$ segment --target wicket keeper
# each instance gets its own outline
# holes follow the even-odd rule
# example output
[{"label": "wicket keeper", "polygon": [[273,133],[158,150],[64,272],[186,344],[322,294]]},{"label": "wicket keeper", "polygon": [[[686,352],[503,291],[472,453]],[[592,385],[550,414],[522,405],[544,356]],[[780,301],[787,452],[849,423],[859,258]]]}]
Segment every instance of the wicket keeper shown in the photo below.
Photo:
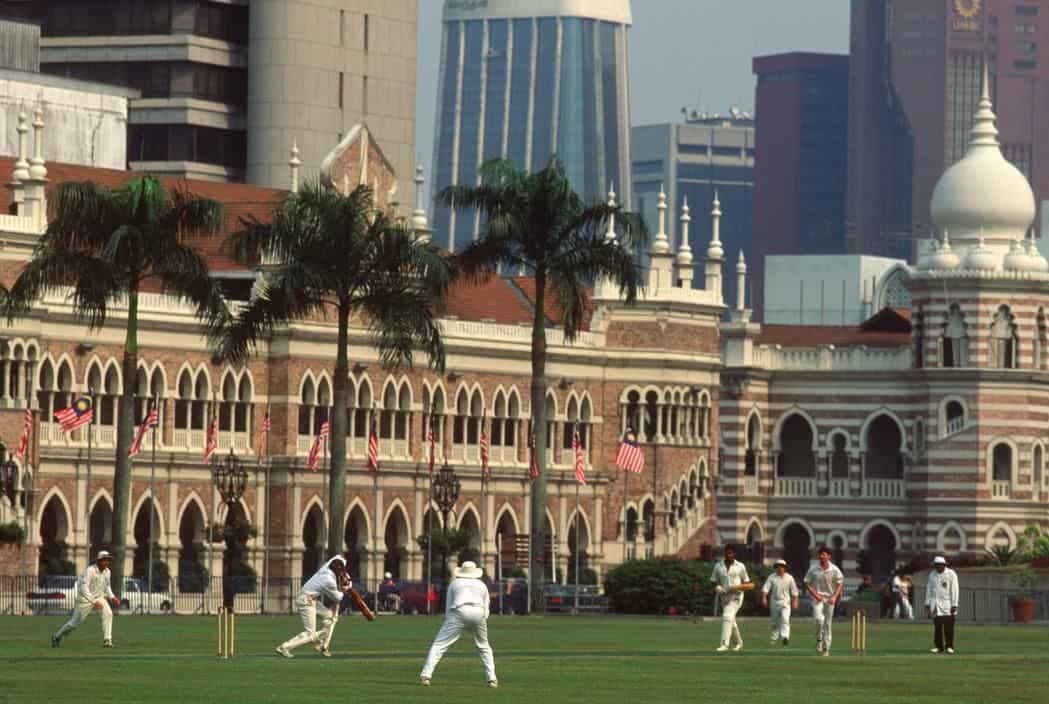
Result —
[{"label": "wicket keeper", "polygon": [[93,610],[99,610],[103,637],[102,647],[112,648],[112,626],[113,614],[111,608],[119,608],[120,602],[112,591],[110,567],[112,557],[109,552],[102,550],[96,556],[94,564],[89,565],[77,580],[75,602],[70,620],[59,629],[51,638],[52,647],[58,648],[62,639],[70,632],[78,628]]}]

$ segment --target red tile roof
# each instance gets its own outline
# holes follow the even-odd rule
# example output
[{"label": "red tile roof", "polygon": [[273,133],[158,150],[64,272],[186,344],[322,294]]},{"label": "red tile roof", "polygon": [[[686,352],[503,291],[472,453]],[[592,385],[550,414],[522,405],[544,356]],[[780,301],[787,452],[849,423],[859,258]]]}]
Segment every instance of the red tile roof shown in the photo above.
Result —
[{"label": "red tile roof", "polygon": [[[560,325],[563,317],[563,312],[557,300],[556,295],[551,286],[547,285],[544,301],[544,311],[547,319],[554,325]],[[536,296],[536,286],[534,278],[528,277],[512,277],[510,280],[526,299],[534,311]],[[588,328],[592,317],[593,307],[591,303],[591,291],[587,289],[587,301],[584,311],[582,329]]]},{"label": "red tile roof", "polygon": [[493,275],[481,283],[461,281],[451,287],[444,313],[462,320],[475,321],[490,320],[500,324],[530,324],[532,320],[532,309],[505,278]]},{"label": "red tile roof", "polygon": [[825,345],[833,345],[840,347],[865,345],[871,347],[902,347],[910,344],[911,336],[909,332],[867,332],[855,327],[803,325],[763,325],[757,340],[758,345],[780,345],[784,347],[809,348]]},{"label": "red tile roof", "polygon": [[[228,236],[238,229],[240,217],[252,216],[265,220],[288,192],[282,190],[244,184],[214,182],[165,176],[158,176],[158,180],[167,188],[181,187],[195,195],[216,200],[224,205],[224,219],[219,233],[210,237],[195,239],[194,244],[206,257],[211,268],[216,271],[242,271],[246,269],[220,251],[222,244]],[[111,189],[143,173],[52,162],[47,162],[49,190],[61,183],[71,181],[92,181]],[[15,158],[11,157],[0,157],[0,172],[6,181],[13,170]]]}]

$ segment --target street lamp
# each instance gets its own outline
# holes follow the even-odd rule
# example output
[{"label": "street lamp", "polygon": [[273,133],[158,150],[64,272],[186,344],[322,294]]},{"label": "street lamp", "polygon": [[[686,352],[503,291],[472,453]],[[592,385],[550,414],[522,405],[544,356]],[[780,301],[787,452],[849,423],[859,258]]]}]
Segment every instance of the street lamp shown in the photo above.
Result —
[{"label": "street lamp", "polygon": [[[459,496],[461,483],[446,459],[436,477],[432,480],[431,493],[433,499],[442,514],[442,524],[445,530],[446,540],[445,548],[442,552],[442,559],[441,578],[443,583],[447,565],[447,537],[448,515],[454,507]],[[442,589],[442,601],[446,590]]]},{"label": "street lamp", "polygon": [[237,536],[233,519],[233,507],[243,496],[247,482],[247,472],[231,448],[227,457],[213,464],[212,469],[213,482],[227,508],[226,514],[224,535],[226,546],[223,558],[223,606],[228,609],[233,609],[234,594],[230,576],[230,570]]},{"label": "street lamp", "polygon": [[7,450],[6,446],[0,443],[0,492],[7,497],[13,510],[17,510],[16,502],[17,496],[16,484],[19,471],[13,456]]}]

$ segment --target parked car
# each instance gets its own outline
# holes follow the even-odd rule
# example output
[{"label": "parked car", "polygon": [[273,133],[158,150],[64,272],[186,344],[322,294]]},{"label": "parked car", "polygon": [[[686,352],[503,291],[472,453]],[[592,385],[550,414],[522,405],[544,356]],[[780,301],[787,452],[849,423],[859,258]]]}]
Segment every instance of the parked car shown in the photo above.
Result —
[{"label": "parked car", "polygon": [[544,596],[546,613],[570,612],[574,609],[573,587],[559,584],[548,584],[544,586]]},{"label": "parked car", "polygon": [[173,602],[169,591],[148,593],[145,589],[147,581],[131,578],[125,578],[125,586],[121,599],[121,609],[130,611],[134,613],[167,613],[171,611]]},{"label": "parked car", "polygon": [[72,608],[76,595],[77,576],[67,575],[47,577],[43,586],[27,593],[27,606],[33,614],[47,615],[68,613]]}]

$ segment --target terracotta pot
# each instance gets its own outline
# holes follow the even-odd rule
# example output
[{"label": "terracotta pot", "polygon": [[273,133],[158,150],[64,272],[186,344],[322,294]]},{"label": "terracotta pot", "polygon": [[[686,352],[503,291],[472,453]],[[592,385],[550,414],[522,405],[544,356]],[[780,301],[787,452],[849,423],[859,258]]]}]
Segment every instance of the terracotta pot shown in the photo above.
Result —
[{"label": "terracotta pot", "polygon": [[1014,621],[1018,623],[1026,623],[1030,622],[1034,619],[1035,609],[1035,601],[1029,597],[1015,597],[1011,603]]}]

